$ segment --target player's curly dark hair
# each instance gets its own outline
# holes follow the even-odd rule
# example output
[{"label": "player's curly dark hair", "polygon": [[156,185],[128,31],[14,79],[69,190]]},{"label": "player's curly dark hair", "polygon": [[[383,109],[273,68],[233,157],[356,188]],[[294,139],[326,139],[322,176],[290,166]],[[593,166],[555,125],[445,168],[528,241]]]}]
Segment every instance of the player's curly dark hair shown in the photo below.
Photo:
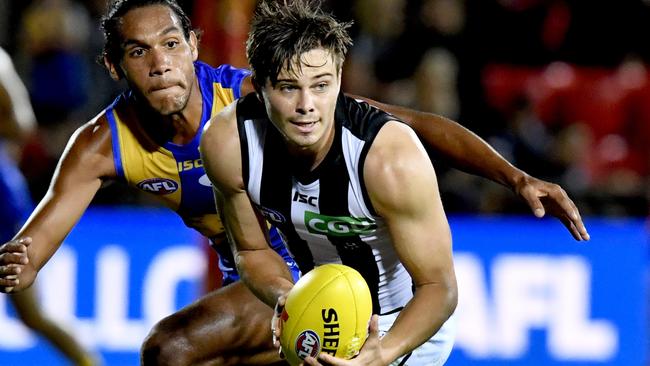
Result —
[{"label": "player's curly dark hair", "polygon": [[269,77],[272,84],[277,83],[277,76],[285,65],[290,73],[300,72],[293,67],[301,68],[301,62],[294,62],[305,52],[321,47],[329,51],[335,58],[336,65],[339,70],[352,43],[352,40],[347,31],[352,22],[339,22],[333,16],[322,11],[320,0],[261,0],[254,13],[251,23],[251,27],[246,45],[247,58],[253,74],[253,81],[257,88],[264,84]]},{"label": "player's curly dark hair", "polygon": [[[181,24],[183,33],[186,40],[189,40],[192,27],[190,19],[180,5],[174,0],[114,0],[109,5],[106,12],[101,20],[101,30],[103,31],[105,43],[102,52],[97,59],[98,63],[102,64],[105,56],[112,64],[118,64],[123,55],[122,43],[123,39],[120,30],[121,18],[130,11],[139,8],[152,5],[161,5],[169,7],[179,20]],[[199,32],[195,30],[198,36]]]}]

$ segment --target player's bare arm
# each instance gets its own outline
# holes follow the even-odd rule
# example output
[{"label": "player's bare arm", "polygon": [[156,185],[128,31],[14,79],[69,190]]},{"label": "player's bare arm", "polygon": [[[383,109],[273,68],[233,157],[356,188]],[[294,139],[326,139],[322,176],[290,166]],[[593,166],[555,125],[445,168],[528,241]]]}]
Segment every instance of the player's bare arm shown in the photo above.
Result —
[{"label": "player's bare arm", "polygon": [[371,364],[387,364],[417,347],[435,334],[454,311],[457,303],[457,289],[452,260],[450,231],[440,198],[434,169],[424,149],[411,129],[396,122],[390,122],[382,128],[369,152],[364,168],[364,180],[372,203],[377,212],[387,223],[393,243],[400,260],[413,278],[416,289],[414,297],[401,312],[393,326],[380,341],[381,362]]},{"label": "player's bare arm", "polygon": [[515,167],[496,151],[484,140],[458,123],[442,116],[430,113],[421,112],[398,106],[381,103],[364,97],[353,96],[358,99],[362,99],[374,106],[390,113],[398,117],[414,129],[426,144],[440,153],[456,167],[469,173],[479,175],[506,186],[526,202],[537,217],[543,217],[547,212],[556,217],[563,223],[576,240],[589,240],[589,235],[580,215],[579,210],[564,190],[559,185],[538,179]]},{"label": "player's bare arm", "polygon": [[100,187],[103,179],[116,176],[112,158],[110,129],[104,118],[96,118],[79,128],[70,139],[54,173],[49,189],[26,223],[13,240],[0,246],[0,291],[5,292],[17,291],[30,286],[40,269],[54,253],[83,213]]},{"label": "player's bare arm", "polygon": [[278,297],[286,293],[292,286],[291,276],[284,261],[268,244],[266,233],[266,223],[253,206],[244,187],[242,175],[240,146],[236,121],[235,102],[226,108],[206,125],[201,141],[200,149],[206,172],[214,185],[217,206],[232,245],[238,271],[245,282],[260,299],[272,307],[276,304]]}]

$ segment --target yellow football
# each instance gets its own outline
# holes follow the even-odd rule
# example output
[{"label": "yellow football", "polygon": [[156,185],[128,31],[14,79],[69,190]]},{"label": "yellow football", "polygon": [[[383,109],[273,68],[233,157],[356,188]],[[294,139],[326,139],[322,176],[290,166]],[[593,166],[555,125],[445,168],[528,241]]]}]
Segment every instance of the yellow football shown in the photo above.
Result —
[{"label": "yellow football", "polygon": [[369,289],[363,277],[353,268],[338,264],[326,264],[317,267],[300,278],[287,296],[285,307],[281,315],[282,329],[280,340],[283,352],[291,365],[299,365],[306,356],[316,357],[320,352],[343,358],[350,359],[357,354],[367,338],[369,321],[372,314],[372,301]]}]

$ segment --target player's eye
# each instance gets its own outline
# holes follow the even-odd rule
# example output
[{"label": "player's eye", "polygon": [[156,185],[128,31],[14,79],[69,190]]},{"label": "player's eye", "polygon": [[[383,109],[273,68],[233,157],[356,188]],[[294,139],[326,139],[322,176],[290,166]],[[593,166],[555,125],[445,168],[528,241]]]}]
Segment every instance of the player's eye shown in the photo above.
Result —
[{"label": "player's eye", "polygon": [[318,91],[322,91],[326,90],[329,84],[326,82],[321,82],[316,84],[315,89]]},{"label": "player's eye", "polygon": [[144,55],[145,51],[143,48],[137,48],[133,49],[128,53],[130,57],[140,57]]},{"label": "player's eye", "polygon": [[175,40],[171,40],[166,42],[166,46],[169,48],[174,48],[178,46],[179,42]]},{"label": "player's eye", "polygon": [[297,89],[294,85],[284,84],[282,85],[280,85],[279,90],[283,92],[291,92]]}]

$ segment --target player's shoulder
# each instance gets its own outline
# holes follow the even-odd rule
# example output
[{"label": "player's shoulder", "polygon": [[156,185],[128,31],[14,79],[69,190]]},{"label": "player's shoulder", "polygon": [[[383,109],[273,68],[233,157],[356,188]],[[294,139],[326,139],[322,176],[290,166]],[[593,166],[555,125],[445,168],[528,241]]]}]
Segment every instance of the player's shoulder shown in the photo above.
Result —
[{"label": "player's shoulder", "polygon": [[106,114],[106,110],[103,110],[92,118],[78,127],[71,137],[71,139],[86,143],[99,143],[106,140],[110,141],[111,137],[111,128]]},{"label": "player's shoulder", "polygon": [[250,71],[248,69],[240,68],[227,64],[223,64],[216,66],[212,66],[206,63],[200,61],[196,61],[195,64],[196,73],[198,77],[208,79],[211,81],[221,83],[227,85],[235,85],[241,83],[241,80],[250,75]]},{"label": "player's shoulder", "polygon": [[387,122],[394,121],[398,121],[397,117],[376,107],[361,99],[357,99],[340,93],[337,101],[336,114],[336,118],[348,129],[356,136],[367,141],[372,141],[380,130]]},{"label": "player's shoulder", "polygon": [[236,117],[237,101],[235,101],[225,107],[208,121],[203,128],[201,139],[201,151],[220,155],[227,154],[231,154],[233,150],[238,148],[237,129]]},{"label": "player's shoulder", "polygon": [[379,180],[391,180],[397,178],[402,179],[406,179],[410,176],[417,173],[424,163],[430,164],[424,148],[413,130],[408,126],[398,121],[391,120],[382,125],[368,152],[364,165],[364,171]]},{"label": "player's shoulder", "polygon": [[64,161],[62,171],[66,172],[66,176],[81,180],[83,176],[92,178],[101,177],[110,178],[116,175],[113,159],[111,135],[111,131],[105,116],[105,111],[103,111],[76,129],[70,138],[62,156]]}]

